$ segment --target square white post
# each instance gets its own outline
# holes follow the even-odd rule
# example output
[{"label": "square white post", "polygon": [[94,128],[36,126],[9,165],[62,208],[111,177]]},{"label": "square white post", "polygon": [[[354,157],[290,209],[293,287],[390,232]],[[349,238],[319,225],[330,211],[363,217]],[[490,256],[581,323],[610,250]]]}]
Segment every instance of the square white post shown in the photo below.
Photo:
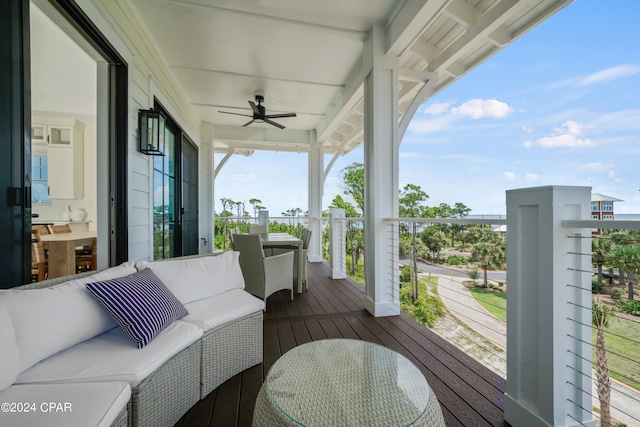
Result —
[{"label": "square white post", "polygon": [[324,155],[321,143],[316,141],[316,132],[311,130],[309,138],[308,171],[308,206],[309,228],[312,233],[308,248],[308,261],[313,262],[323,262],[322,245],[322,200],[324,184]]},{"label": "square white post", "polygon": [[366,294],[364,304],[365,309],[376,317],[398,315],[400,311],[397,278],[398,252],[397,247],[388,245],[388,229],[384,218],[397,218],[399,209],[398,194],[399,143],[398,106],[398,58],[385,52],[385,35],[382,27],[374,26],[365,42],[365,64],[370,63],[371,69],[364,82],[364,146],[365,204],[364,243]]},{"label": "square white post", "polygon": [[267,210],[262,210],[258,211],[257,225],[269,225],[269,211]]},{"label": "square white post", "polygon": [[332,279],[343,279],[347,277],[346,272],[346,243],[345,238],[346,236],[345,209],[333,208],[328,210],[330,214],[329,239],[329,259],[330,275]]},{"label": "square white post", "polygon": [[591,387],[591,283],[589,274],[591,262],[590,253],[590,230],[562,227],[562,220],[590,219],[590,187],[548,186],[507,191],[507,392],[505,398],[505,421],[514,426],[593,426]]}]

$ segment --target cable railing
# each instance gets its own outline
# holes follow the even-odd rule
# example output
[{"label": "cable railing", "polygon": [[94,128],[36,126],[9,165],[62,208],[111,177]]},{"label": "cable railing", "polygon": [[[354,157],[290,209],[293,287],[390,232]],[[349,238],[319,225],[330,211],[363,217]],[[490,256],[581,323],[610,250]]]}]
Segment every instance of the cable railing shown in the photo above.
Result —
[{"label": "cable railing", "polygon": [[[634,298],[638,291],[629,280],[634,280],[640,266],[640,262],[636,262],[635,253],[640,254],[640,235],[627,230],[638,230],[639,222],[597,221],[567,221],[566,225],[586,227],[599,230],[591,236],[571,235],[567,239],[587,239],[591,241],[592,251],[568,251],[569,256],[584,258],[595,265],[591,270],[584,270],[568,266],[567,269],[587,273],[592,279],[592,286],[578,283],[566,283],[571,290],[570,295],[577,291],[587,294],[592,298],[592,304],[588,305],[572,300],[566,301],[568,318],[577,328],[588,328],[591,332],[591,339],[581,338],[569,332],[566,337],[578,348],[587,351],[569,351],[573,357],[567,360],[579,361],[578,366],[567,364],[567,368],[575,373],[575,381],[567,380],[567,385],[590,396],[593,402],[593,408],[587,408],[567,398],[569,409],[590,412],[604,426],[640,425],[640,355],[637,350],[640,343],[640,316],[621,312],[620,307],[625,298]],[[630,296],[615,291],[621,283],[631,291]],[[606,284],[601,282],[602,266],[608,266]],[[601,233],[602,229],[614,228],[619,231]],[[571,417],[580,423],[581,417]],[[629,228],[621,229],[622,224]]]},{"label": "cable railing", "polygon": [[[481,287],[482,282],[470,279],[466,274],[472,265],[464,262],[462,266],[453,266],[427,259],[428,255],[417,250],[415,242],[423,248],[425,243],[419,238],[432,226],[450,227],[452,223],[459,225],[456,236],[460,239],[465,225],[483,225],[488,231],[503,224],[506,220],[493,218],[465,219],[439,218],[399,218],[388,221],[388,254],[393,262],[394,249],[400,252],[389,274],[402,275],[402,270],[406,265],[410,269],[409,277],[417,277],[419,281],[418,294],[424,293],[436,297],[445,306],[444,315],[435,321],[431,327],[434,331],[502,377],[506,377],[506,321],[506,307],[486,300],[481,303],[473,296],[472,291],[501,294],[495,280],[489,280],[490,288]],[[468,261],[472,255],[468,252],[457,252],[445,255],[458,257],[457,262],[462,258]],[[430,278],[437,278],[437,285],[433,286],[424,283]],[[400,286],[406,287],[411,286],[411,282],[404,280]],[[449,247],[451,238],[449,233],[447,240]],[[417,254],[413,263],[413,253]],[[410,313],[411,307],[404,309]],[[500,281],[503,286],[506,278]],[[415,230],[416,237],[412,236]]]}]

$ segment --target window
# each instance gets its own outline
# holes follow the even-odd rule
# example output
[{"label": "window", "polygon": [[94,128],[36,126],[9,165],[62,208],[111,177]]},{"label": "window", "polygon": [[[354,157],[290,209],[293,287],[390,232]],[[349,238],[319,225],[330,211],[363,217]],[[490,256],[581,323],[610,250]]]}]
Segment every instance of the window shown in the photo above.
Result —
[{"label": "window", "polygon": [[605,211],[613,211],[613,202],[611,201],[606,201],[602,202],[603,207],[602,210]]},{"label": "window", "polygon": [[51,205],[51,200],[48,194],[48,160],[46,155],[34,155],[32,157],[32,204]]},{"label": "window", "polygon": [[153,223],[154,245],[154,259],[163,259],[175,256],[175,248],[176,194],[176,169],[175,154],[176,132],[167,122],[164,131],[165,132],[164,145],[158,148],[163,152],[164,156],[153,156],[154,166],[153,176],[154,188],[154,206]]},{"label": "window", "polygon": [[603,215],[603,219],[606,220],[612,220],[614,219],[613,216],[614,215]]},{"label": "window", "polygon": [[597,202],[591,202],[591,207],[592,205],[591,210],[594,211],[599,211],[599,203]]}]

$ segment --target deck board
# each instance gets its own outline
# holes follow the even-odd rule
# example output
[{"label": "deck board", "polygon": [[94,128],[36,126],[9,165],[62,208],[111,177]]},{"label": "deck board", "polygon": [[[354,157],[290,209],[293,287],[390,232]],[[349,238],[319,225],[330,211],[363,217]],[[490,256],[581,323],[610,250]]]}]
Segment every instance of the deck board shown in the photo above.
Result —
[{"label": "deck board", "polygon": [[504,421],[504,396],[506,381],[497,374],[477,362],[473,357],[463,353],[450,343],[405,315],[377,318],[370,316],[363,308],[365,288],[349,280],[334,280],[329,277],[329,269],[324,263],[308,263],[309,291],[296,295],[292,303],[289,291],[281,291],[268,298],[264,321],[264,362],[230,379],[197,404],[177,423],[175,427],[200,426],[250,426],[256,397],[267,373],[280,356],[296,346],[307,342],[329,338],[344,338],[365,340],[383,345],[402,354],[415,364],[424,375],[440,402],[447,426],[508,426]]}]

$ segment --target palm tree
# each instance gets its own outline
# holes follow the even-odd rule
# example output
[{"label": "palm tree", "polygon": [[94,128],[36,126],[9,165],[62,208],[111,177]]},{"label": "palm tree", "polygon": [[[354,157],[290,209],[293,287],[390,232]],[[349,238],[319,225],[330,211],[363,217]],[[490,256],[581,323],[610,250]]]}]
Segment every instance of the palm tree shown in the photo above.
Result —
[{"label": "palm tree", "polygon": [[599,303],[593,299],[592,304],[592,323],[596,330],[596,347],[595,351],[596,357],[596,365],[597,389],[600,403],[601,423],[602,426],[611,425],[610,404],[610,396],[611,388],[609,374],[608,361],[604,333],[604,329],[608,327],[610,319],[612,318],[615,310],[611,307]]},{"label": "palm tree", "polygon": [[501,235],[492,231],[486,231],[480,241],[473,246],[472,253],[473,259],[479,260],[484,272],[484,278],[483,287],[488,287],[488,282],[487,271],[490,266],[503,263],[505,259],[505,245],[504,240]]},{"label": "palm tree", "polygon": [[603,278],[603,266],[606,260],[609,256],[611,252],[612,248],[612,243],[610,239],[604,238],[597,238],[592,240],[592,255],[593,261],[597,267],[597,279],[600,284],[602,284]]}]

